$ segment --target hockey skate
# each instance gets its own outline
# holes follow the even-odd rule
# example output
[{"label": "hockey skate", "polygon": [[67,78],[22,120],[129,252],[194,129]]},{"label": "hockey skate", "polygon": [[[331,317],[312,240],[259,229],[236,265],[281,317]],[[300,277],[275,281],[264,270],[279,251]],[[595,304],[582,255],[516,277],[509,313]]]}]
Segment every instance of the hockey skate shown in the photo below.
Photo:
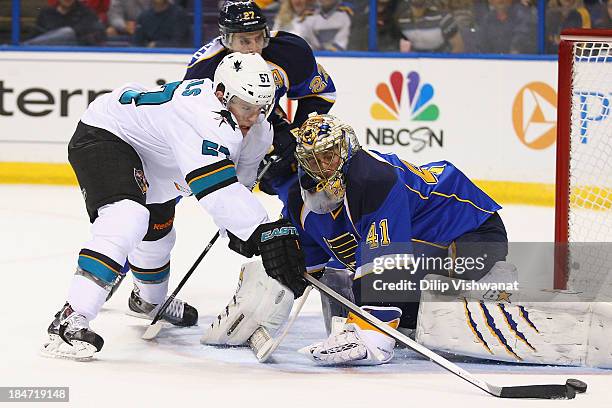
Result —
[{"label": "hockey skate", "polygon": [[[167,307],[162,315],[161,319],[176,326],[187,327],[196,325],[198,321],[198,314],[197,309],[183,301],[175,298]],[[152,304],[147,302],[140,297],[139,289],[136,285],[130,296],[128,304],[129,308],[128,314],[137,317],[152,320],[155,316],[158,310],[161,305]]]},{"label": "hockey skate", "polygon": [[102,349],[105,340],[89,328],[89,324],[85,316],[77,313],[73,310],[69,303],[66,303],[61,311],[57,312],[48,329],[49,340],[42,347],[41,352],[44,356],[51,357],[73,359],[79,361],[83,361],[90,360],[94,354]]}]

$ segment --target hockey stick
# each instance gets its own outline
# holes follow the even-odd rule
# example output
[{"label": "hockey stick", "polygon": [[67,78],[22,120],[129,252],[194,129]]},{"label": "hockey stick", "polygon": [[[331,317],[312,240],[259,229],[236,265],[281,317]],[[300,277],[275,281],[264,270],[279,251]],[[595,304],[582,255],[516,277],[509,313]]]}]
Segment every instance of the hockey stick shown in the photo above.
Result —
[{"label": "hockey stick", "polygon": [[580,380],[570,379],[563,385],[548,384],[519,386],[499,386],[491,384],[476,377],[458,366],[399,332],[356,305],[313,277],[306,273],[305,277],[307,281],[317,288],[320,292],[342,304],[358,316],[389,336],[404,344],[419,354],[475,386],[494,396],[504,398],[563,399],[573,399],[577,393],[582,393],[586,391],[586,384]]},{"label": "hockey stick", "polygon": [[127,261],[126,262],[126,263],[122,269],[121,268],[120,274],[117,278],[113,284],[107,296],[106,301],[109,301],[110,299],[119,287],[126,276],[128,271],[129,271],[129,267]]},{"label": "hockey stick", "polygon": [[141,338],[146,340],[150,340],[156,337],[164,326],[160,320],[164,312],[168,306],[175,298],[178,293],[182,288],[195,270],[197,268],[204,257],[209,251],[220,235],[220,231],[218,230],[203,251],[199,256],[175,289],[158,310],[153,320]]},{"label": "hockey stick", "polygon": [[249,346],[254,353],[259,363],[263,363],[267,362],[273,352],[277,349],[288,333],[302,309],[312,289],[312,286],[308,286],[304,292],[292,315],[284,326],[282,333],[273,339],[265,327],[261,326],[252,334],[248,341]]},{"label": "hockey stick", "polygon": [[[150,340],[156,337],[164,326],[160,320],[164,312],[169,305],[175,298],[202,260],[219,237],[221,232],[218,230],[208,244],[180,282],[178,286],[166,300],[158,310],[153,320],[141,338],[146,340]],[[278,156],[268,161],[257,176],[251,189],[260,181],[262,177],[272,164],[278,161]]]}]

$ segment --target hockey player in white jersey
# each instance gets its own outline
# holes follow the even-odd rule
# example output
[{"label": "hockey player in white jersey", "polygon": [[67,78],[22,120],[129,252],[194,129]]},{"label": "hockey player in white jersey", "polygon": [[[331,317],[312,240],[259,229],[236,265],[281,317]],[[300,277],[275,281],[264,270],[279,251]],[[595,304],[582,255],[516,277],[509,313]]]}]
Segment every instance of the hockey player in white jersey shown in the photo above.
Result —
[{"label": "hockey player in white jersey", "polygon": [[[151,91],[138,84],[129,84],[95,100],[82,117],[68,146],[69,160],[76,174],[92,224],[91,237],[79,253],[77,270],[70,285],[66,302],[48,328],[49,340],[41,350],[47,355],[87,360],[103,347],[103,338],[88,327],[103,305],[121,267],[127,260],[133,273],[135,286],[129,301],[130,311],[152,317],[166,298],[170,268],[170,252],[175,242],[174,215],[177,197],[194,195],[219,228],[230,237],[230,248],[261,256],[265,272],[299,296],[306,286],[303,276],[304,262],[297,242],[296,229],[284,220],[269,222],[266,211],[248,189],[255,179],[258,166],[272,143],[272,129],[266,119],[274,105],[274,80],[266,63],[259,55],[234,53],[225,57],[215,72],[214,80],[198,79],[168,83]],[[175,298],[162,317],[178,327],[196,325],[198,317],[197,309]]]}]

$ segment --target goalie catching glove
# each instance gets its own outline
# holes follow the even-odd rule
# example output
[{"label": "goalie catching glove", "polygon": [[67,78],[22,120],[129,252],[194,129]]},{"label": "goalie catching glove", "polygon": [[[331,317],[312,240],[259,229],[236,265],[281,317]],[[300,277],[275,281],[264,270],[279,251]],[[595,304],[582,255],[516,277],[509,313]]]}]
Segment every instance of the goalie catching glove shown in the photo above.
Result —
[{"label": "goalie catching glove", "polygon": [[[325,340],[300,349],[300,353],[304,354],[317,363],[325,365],[378,365],[386,363],[391,360],[394,354],[395,340],[377,329],[351,312],[346,320],[339,317],[333,317],[332,334]],[[397,329],[402,312],[399,308],[392,307],[363,306],[363,309],[393,327]]]},{"label": "goalie catching glove", "polygon": [[307,285],[304,275],[306,271],[304,256],[299,246],[297,229],[286,219],[280,219],[276,221],[262,224],[253,232],[247,241],[243,241],[228,231],[228,235],[230,239],[229,248],[247,257],[255,255],[261,255],[263,265],[267,274],[274,279],[291,290],[296,298],[302,295]]}]

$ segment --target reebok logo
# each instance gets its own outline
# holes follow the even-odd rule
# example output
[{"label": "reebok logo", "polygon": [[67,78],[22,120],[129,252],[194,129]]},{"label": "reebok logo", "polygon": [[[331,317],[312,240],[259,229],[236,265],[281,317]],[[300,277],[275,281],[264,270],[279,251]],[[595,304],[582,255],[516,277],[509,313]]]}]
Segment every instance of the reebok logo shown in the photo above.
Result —
[{"label": "reebok logo", "polygon": [[153,224],[152,228],[155,230],[163,230],[172,227],[174,219],[174,217],[171,217],[170,219],[163,223],[157,223]]}]

